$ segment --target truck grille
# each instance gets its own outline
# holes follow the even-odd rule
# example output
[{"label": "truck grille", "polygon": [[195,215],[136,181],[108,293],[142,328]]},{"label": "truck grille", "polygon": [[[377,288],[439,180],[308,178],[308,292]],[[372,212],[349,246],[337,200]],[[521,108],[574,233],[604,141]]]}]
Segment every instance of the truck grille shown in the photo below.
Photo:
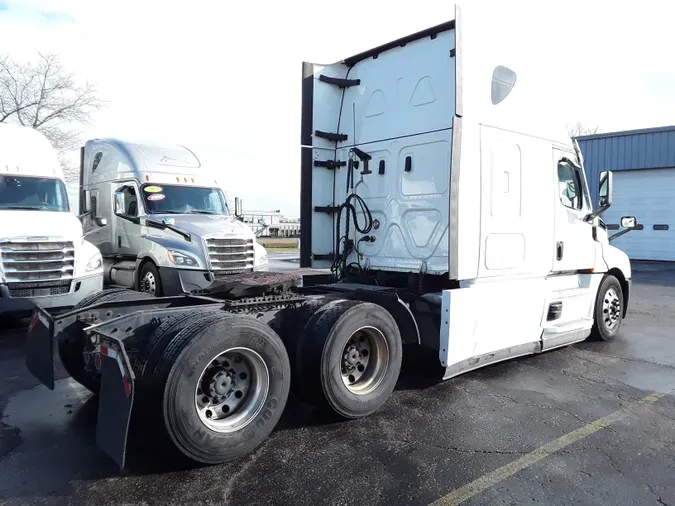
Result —
[{"label": "truck grille", "polygon": [[254,265],[254,244],[252,239],[236,239],[210,238],[206,240],[206,245],[210,263],[216,277],[242,272],[253,271]]},{"label": "truck grille", "polygon": [[0,240],[0,261],[5,279],[12,297],[28,297],[42,295],[56,295],[70,292],[70,283],[74,274],[74,247],[72,242],[60,241],[30,241],[23,239]]},{"label": "truck grille", "polygon": [[51,296],[68,294],[70,291],[71,281],[51,281],[53,282],[37,283],[8,283],[7,286],[10,298],[28,298],[44,296]]}]

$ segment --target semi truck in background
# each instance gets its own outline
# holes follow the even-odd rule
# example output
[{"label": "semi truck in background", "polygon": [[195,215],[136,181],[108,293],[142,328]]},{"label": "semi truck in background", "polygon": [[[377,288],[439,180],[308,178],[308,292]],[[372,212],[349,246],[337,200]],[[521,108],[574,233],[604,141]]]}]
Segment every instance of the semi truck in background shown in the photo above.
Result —
[{"label": "semi truck in background", "polygon": [[[54,388],[52,343],[70,347],[72,377],[98,396],[97,444],[123,468],[130,427],[146,427],[140,434],[181,459],[208,464],[230,461],[256,449],[277,425],[291,388],[304,400],[341,418],[356,419],[374,414],[388,399],[398,381],[404,344],[429,350],[434,363],[419,366],[446,379],[501,360],[542,352],[588,339],[613,340],[620,330],[631,293],[631,268],[627,255],[611,245],[600,216],[612,202],[612,173],[603,173],[599,202],[591,202],[581,154],[563,127],[547,128],[556,118],[536,117],[541,104],[532,104],[527,73],[519,73],[500,52],[510,37],[485,29],[480,16],[464,20],[459,9],[450,20],[329,65],[303,64],[301,127],[301,267],[332,268],[331,276],[249,272],[223,277],[196,293],[173,297],[153,297],[121,289],[100,292],[74,311],[58,317],[38,308],[26,341],[27,368],[49,388]],[[200,233],[166,213],[222,209],[221,197],[203,189],[193,198],[188,154],[162,151],[148,156],[154,163],[148,172],[136,173],[132,163],[115,158],[105,187],[95,182],[109,146],[103,142],[85,153],[84,195],[94,218],[114,204],[113,226],[97,243],[130,252],[129,269],[143,270],[130,240],[140,240],[139,226],[164,232],[155,242],[170,263],[206,272],[186,236]],[[622,225],[634,228],[634,217],[624,217]],[[201,196],[211,194],[208,209]]]},{"label": "semi truck in background", "polygon": [[266,270],[268,266],[267,251],[257,241],[252,230],[238,219],[241,214],[241,201],[236,197],[234,210],[229,209],[222,187],[225,175],[203,166],[193,151],[181,146],[107,138],[87,141],[81,151],[81,185],[80,208],[86,214],[83,223],[89,238],[102,252],[106,286],[131,288],[157,296],[187,293],[207,288],[211,283],[232,274]]},{"label": "semi truck in background", "polygon": [[103,289],[103,274],[101,253],[93,244],[84,238],[81,222],[71,211],[63,172],[54,148],[43,134],[29,127],[0,123],[0,312],[13,314],[33,310],[35,304],[48,309],[68,309],[93,293]]}]

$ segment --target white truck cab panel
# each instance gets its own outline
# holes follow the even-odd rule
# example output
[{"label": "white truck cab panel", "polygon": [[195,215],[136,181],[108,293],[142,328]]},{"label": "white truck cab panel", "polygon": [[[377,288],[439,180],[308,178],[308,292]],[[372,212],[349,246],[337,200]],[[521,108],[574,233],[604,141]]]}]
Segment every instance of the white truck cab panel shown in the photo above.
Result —
[{"label": "white truck cab panel", "polygon": [[74,305],[88,295],[102,289],[103,272],[100,252],[92,243],[84,239],[82,225],[70,208],[63,172],[53,147],[43,135],[32,128],[2,123],[0,127],[0,311],[14,311],[30,309],[34,303],[45,308],[66,308]]},{"label": "white truck cab panel", "polygon": [[591,201],[581,155],[559,120],[543,104],[533,103],[533,97],[542,97],[547,82],[524,71],[510,45],[509,23],[485,25],[480,11],[466,17],[456,8],[453,19],[330,65],[303,64],[301,263],[303,267],[332,267],[338,278],[358,275],[391,280],[394,273],[405,273],[421,287],[431,278],[435,286],[443,286],[438,354],[447,377],[509,357],[538,352],[587,338],[597,320],[596,301],[606,276],[615,276],[625,293],[623,303],[627,302],[631,273],[627,256],[610,245],[597,216],[607,207]]}]

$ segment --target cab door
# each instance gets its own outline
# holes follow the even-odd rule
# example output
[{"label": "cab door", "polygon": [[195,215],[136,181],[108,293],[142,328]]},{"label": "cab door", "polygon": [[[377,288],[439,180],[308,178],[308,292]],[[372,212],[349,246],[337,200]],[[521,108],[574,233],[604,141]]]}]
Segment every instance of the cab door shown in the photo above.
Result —
[{"label": "cab door", "polygon": [[575,155],[570,152],[554,149],[553,158],[555,177],[555,227],[553,251],[553,265],[552,272],[557,273],[572,273],[593,268],[595,264],[596,249],[592,222],[584,220],[591,211],[590,201],[583,170],[577,164]]},{"label": "cab door", "polygon": [[141,250],[143,238],[141,234],[140,216],[144,215],[138,184],[134,181],[125,181],[113,186],[113,201],[115,218],[114,227],[114,245],[117,256],[126,259],[135,259]]}]

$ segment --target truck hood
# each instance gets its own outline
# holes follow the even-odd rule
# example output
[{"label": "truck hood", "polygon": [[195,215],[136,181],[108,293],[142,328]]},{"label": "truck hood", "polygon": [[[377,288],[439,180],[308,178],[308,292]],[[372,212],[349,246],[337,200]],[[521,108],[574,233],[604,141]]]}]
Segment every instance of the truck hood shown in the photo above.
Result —
[{"label": "truck hood", "polygon": [[[152,214],[147,217],[160,222],[164,218],[173,218],[175,226],[191,234],[202,237],[213,234],[231,235],[248,238],[254,238],[254,234],[250,227],[239,221],[233,218],[228,216],[195,214],[185,215],[163,214]],[[174,232],[167,231],[170,235]]]},{"label": "truck hood", "polygon": [[0,221],[2,225],[0,233],[0,239],[12,237],[62,237],[66,240],[79,244],[82,239],[82,225],[80,221],[73,213],[67,212],[36,211],[30,210],[0,210]]}]

